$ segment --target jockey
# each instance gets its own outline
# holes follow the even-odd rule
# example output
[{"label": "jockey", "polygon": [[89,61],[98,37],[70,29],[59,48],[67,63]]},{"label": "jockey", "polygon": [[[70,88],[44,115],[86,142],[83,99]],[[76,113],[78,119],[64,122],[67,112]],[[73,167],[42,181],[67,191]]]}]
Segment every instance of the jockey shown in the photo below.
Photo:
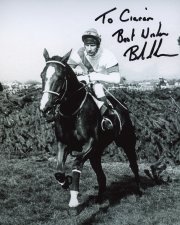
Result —
[{"label": "jockey", "polygon": [[115,83],[119,84],[120,80],[119,66],[118,62],[114,55],[108,50],[102,47],[101,46],[101,37],[98,33],[96,29],[92,28],[85,32],[82,36],[82,40],[85,45],[77,51],[73,51],[69,59],[68,63],[77,75],[79,81],[86,81],[86,83],[91,82],[94,93],[96,97],[100,102],[99,106],[101,114],[103,118],[102,122],[104,129],[109,130],[113,128],[113,125],[110,119],[107,118],[106,113],[107,109],[112,109],[111,103],[109,104],[105,94],[103,84],[100,82]]}]

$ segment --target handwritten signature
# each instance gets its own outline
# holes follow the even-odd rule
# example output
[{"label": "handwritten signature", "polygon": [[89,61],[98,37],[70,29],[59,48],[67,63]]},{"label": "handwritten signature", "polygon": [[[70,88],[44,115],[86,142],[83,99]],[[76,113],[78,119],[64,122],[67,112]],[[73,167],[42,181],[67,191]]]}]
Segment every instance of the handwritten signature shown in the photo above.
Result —
[{"label": "handwritten signature", "polygon": [[[170,33],[163,32],[162,29],[162,24],[163,23],[159,22],[157,32],[151,32],[151,30],[149,26],[145,28],[142,28],[140,35],[140,39],[141,38],[146,40],[141,50],[138,45],[134,45],[129,48],[124,52],[123,56],[125,57],[129,55],[129,61],[132,61],[141,59],[143,60],[152,58],[152,56],[159,57],[172,57],[180,55],[178,54],[171,54],[159,53],[161,46],[163,42],[163,38],[167,37]],[[119,17],[119,21],[124,23],[125,22],[148,22],[148,23],[153,20],[154,20],[154,18],[150,16],[146,17],[147,16],[131,16],[130,12],[131,13],[130,9],[125,9],[120,13]],[[131,34],[128,37],[124,35],[124,29],[120,28],[112,34],[112,37],[116,37],[117,42],[119,43],[134,42],[137,35],[136,34],[136,29],[132,28]],[[101,20],[102,24],[106,24],[108,22],[109,24],[113,24],[114,22],[113,18],[109,16],[112,12],[116,11],[118,9],[115,7],[103,13],[96,18],[95,17],[95,21]],[[146,49],[148,44],[148,39],[150,38],[156,38],[153,43],[150,52],[146,53]],[[147,10],[147,7],[144,9]],[[157,39],[160,38],[159,40]]]}]

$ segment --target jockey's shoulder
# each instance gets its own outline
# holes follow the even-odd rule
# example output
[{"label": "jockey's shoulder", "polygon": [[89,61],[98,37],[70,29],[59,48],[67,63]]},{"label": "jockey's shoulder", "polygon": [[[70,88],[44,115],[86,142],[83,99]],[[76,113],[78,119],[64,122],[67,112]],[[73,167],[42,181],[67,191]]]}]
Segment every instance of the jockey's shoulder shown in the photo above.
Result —
[{"label": "jockey's shoulder", "polygon": [[103,53],[108,54],[113,54],[112,51],[106,48],[102,48]]}]

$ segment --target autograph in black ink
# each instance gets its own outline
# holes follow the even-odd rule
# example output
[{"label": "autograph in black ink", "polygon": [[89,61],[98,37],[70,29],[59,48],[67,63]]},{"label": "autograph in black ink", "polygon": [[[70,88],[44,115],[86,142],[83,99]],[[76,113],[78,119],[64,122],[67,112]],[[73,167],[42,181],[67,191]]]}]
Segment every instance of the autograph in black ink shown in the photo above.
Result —
[{"label": "autograph in black ink", "polygon": [[154,42],[150,52],[148,56],[146,58],[145,56],[145,52],[147,44],[147,40],[144,44],[142,51],[138,54],[139,46],[137,45],[135,45],[127,49],[123,55],[124,56],[126,57],[129,52],[129,61],[132,61],[140,59],[144,60],[145,59],[149,59],[153,56],[158,57],[163,57],[161,56],[167,57],[171,57],[179,55],[177,54],[159,54],[159,51],[162,44],[163,39],[161,38],[159,41],[157,48],[156,46],[157,40],[154,40]]},{"label": "autograph in black ink", "polygon": [[[127,13],[130,13],[130,10],[128,9],[124,9],[121,14],[120,13],[119,19],[121,22],[136,21],[136,22],[143,21],[147,21],[154,20],[154,18],[152,17],[147,17],[143,16],[145,17],[140,16],[136,17],[137,16],[130,16],[128,17]],[[102,18],[102,22],[103,24],[105,23],[106,15],[113,11],[114,11],[118,8],[115,7],[114,8],[108,11],[107,11],[96,18],[95,21],[100,20],[98,19]],[[109,18],[107,19],[108,23],[113,23],[113,19],[111,18]],[[144,9],[147,10],[147,8]]]},{"label": "autograph in black ink", "polygon": [[[168,37],[169,33],[162,32],[162,23],[160,22],[156,33],[152,32],[151,33],[150,27],[144,28],[142,30],[139,38],[146,39],[143,46],[142,51],[138,45],[134,45],[129,48],[124,52],[123,56],[126,57],[129,53],[129,61],[132,61],[141,59],[143,60],[152,58],[152,56],[159,57],[163,57],[161,56],[168,57],[172,57],[180,55],[178,54],[167,54],[159,53],[161,46],[163,42],[163,37]],[[119,21],[124,23],[125,22],[149,22],[153,20],[154,20],[154,18],[150,16],[149,17],[143,16],[131,16],[131,12],[129,9],[125,9],[120,13],[119,17]],[[124,29],[121,28],[116,31],[112,34],[112,37],[116,37],[117,38],[117,42],[119,43],[134,42],[136,35],[137,37],[135,28],[132,28],[132,31],[130,36],[129,37],[125,37],[124,33]],[[118,9],[115,7],[105,12],[96,18],[95,17],[95,21],[97,21],[101,19],[102,24],[104,24],[107,22],[112,25],[114,21],[112,17],[109,17],[109,14],[113,12]],[[146,49],[148,42],[148,38],[160,38],[159,40],[155,39],[152,45],[152,47],[148,55],[146,57]],[[147,10],[147,7],[144,9]]]}]

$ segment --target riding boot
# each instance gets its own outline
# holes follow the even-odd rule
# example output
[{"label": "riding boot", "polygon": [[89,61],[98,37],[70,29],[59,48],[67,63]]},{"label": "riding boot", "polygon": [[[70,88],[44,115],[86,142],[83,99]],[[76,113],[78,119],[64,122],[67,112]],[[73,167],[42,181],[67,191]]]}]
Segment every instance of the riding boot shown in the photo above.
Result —
[{"label": "riding boot", "polygon": [[113,124],[109,117],[109,115],[111,115],[113,110],[113,106],[112,105],[108,100],[106,97],[106,96],[103,97],[98,100],[105,102],[104,103],[101,108],[100,110],[102,117],[101,126],[104,131],[107,130],[112,130],[113,128]]}]

